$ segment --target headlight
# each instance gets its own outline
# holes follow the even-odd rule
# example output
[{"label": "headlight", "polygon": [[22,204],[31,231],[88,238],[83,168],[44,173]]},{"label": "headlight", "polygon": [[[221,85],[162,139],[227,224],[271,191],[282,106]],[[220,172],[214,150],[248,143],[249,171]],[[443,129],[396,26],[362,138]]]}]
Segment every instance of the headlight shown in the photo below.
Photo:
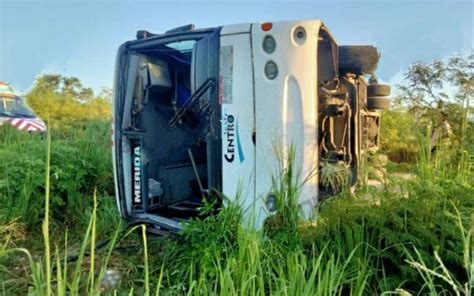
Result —
[{"label": "headlight", "polygon": [[263,50],[268,54],[269,54],[273,53],[276,47],[276,43],[275,39],[271,36],[266,36],[263,41]]},{"label": "headlight", "polygon": [[276,194],[271,193],[269,194],[268,194],[265,201],[265,205],[267,209],[271,212],[275,212],[277,209],[277,199],[275,195]]},{"label": "headlight", "polygon": [[278,74],[278,68],[275,62],[271,61],[270,61],[266,63],[264,70],[265,74],[268,79],[272,80],[276,78]]}]

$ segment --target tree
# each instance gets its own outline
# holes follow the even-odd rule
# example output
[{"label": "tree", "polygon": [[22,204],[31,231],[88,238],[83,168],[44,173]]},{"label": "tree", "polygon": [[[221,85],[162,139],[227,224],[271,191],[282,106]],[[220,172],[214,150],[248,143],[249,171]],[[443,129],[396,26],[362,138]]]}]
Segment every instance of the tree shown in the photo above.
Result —
[{"label": "tree", "polygon": [[398,86],[400,94],[396,100],[400,103],[407,106],[410,113],[422,121],[429,121],[434,122],[437,114],[441,111],[448,113],[448,120],[452,125],[456,135],[459,140],[460,147],[465,147],[465,143],[466,137],[470,142],[471,134],[467,135],[468,128],[472,123],[469,119],[468,113],[473,110],[469,103],[474,95],[474,55],[472,52],[467,55],[458,54],[450,57],[444,60],[437,60],[430,63],[418,62],[413,63],[405,74],[405,83]]},{"label": "tree", "polygon": [[57,92],[59,89],[61,82],[62,78],[61,75],[47,74],[46,74],[38,76],[35,83],[35,88],[45,91]]},{"label": "tree", "polygon": [[66,77],[59,75],[43,74],[38,77],[32,90],[26,95],[27,101],[31,108],[41,117],[49,121],[51,126],[56,127],[70,123],[74,121],[95,120],[109,120],[111,113],[111,100],[104,98],[107,92],[102,91],[100,95],[96,96],[91,88],[83,86],[80,80],[75,77]]},{"label": "tree", "polygon": [[112,102],[112,95],[113,97],[112,89],[106,87],[102,87],[100,92],[98,96],[99,97],[107,101]]},{"label": "tree", "polygon": [[430,109],[437,109],[444,106],[448,103],[456,103],[461,104],[474,95],[474,53],[468,56],[456,55],[449,58],[446,61],[438,60],[431,63],[417,62],[413,63],[405,74],[405,83],[398,86],[401,91],[400,99],[408,104],[411,108]]}]

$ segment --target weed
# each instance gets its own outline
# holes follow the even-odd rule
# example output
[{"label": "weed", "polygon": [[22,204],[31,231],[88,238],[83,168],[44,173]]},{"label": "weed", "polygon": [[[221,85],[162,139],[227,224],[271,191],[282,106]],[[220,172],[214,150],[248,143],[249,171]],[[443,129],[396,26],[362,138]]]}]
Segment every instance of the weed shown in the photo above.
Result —
[{"label": "weed", "polygon": [[350,170],[345,163],[341,162],[336,163],[332,163],[326,162],[321,165],[320,174],[320,182],[323,186],[331,188],[334,192],[340,192],[342,188],[346,187],[349,180],[350,174]]}]

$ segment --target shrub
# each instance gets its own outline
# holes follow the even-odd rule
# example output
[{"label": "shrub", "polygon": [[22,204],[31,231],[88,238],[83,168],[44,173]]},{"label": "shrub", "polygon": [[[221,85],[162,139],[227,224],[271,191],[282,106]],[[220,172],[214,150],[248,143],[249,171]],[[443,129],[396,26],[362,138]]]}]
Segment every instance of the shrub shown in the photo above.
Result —
[{"label": "shrub", "polygon": [[43,74],[38,76],[32,89],[25,96],[28,104],[36,113],[40,117],[49,122],[49,126],[58,129],[62,129],[65,127],[72,128],[77,127],[76,122],[100,120],[108,121],[111,116],[111,92],[107,89],[103,89],[99,95],[95,95],[92,89],[83,86],[79,79],[72,77],[64,77],[60,75],[48,74]]},{"label": "shrub", "polygon": [[387,110],[382,114],[381,135],[380,134],[382,152],[386,154],[391,161],[395,162],[416,163],[418,152],[418,144],[417,135],[420,133],[426,133],[426,131],[416,123],[416,115],[402,110]]},{"label": "shrub", "polygon": [[[51,156],[51,192],[53,217],[59,220],[74,223],[91,203],[91,197],[95,188],[101,193],[113,194],[113,179],[109,144],[110,136],[108,129],[108,123],[91,122],[74,131],[74,136],[65,136],[55,129],[51,130],[52,135]],[[37,225],[42,216],[44,190],[46,150],[46,140],[42,135],[21,133],[4,124],[0,129],[0,137],[5,139],[0,145],[0,197],[1,210],[0,216],[8,220],[18,218],[30,227]]]}]

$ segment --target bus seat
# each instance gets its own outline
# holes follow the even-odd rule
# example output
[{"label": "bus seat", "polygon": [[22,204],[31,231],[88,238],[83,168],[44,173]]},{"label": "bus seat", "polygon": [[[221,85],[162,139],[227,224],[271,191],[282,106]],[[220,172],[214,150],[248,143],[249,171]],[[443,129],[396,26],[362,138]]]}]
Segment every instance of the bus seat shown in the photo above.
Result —
[{"label": "bus seat", "polygon": [[161,93],[170,90],[172,86],[167,62],[160,60],[155,60],[154,63],[148,61],[140,70],[140,74],[142,77],[144,82],[143,85],[144,90],[153,90],[153,92]]},{"label": "bus seat", "polygon": [[179,83],[177,85],[177,106],[180,107],[184,105],[184,104],[188,99],[191,95],[191,94],[190,90],[183,84]]}]

